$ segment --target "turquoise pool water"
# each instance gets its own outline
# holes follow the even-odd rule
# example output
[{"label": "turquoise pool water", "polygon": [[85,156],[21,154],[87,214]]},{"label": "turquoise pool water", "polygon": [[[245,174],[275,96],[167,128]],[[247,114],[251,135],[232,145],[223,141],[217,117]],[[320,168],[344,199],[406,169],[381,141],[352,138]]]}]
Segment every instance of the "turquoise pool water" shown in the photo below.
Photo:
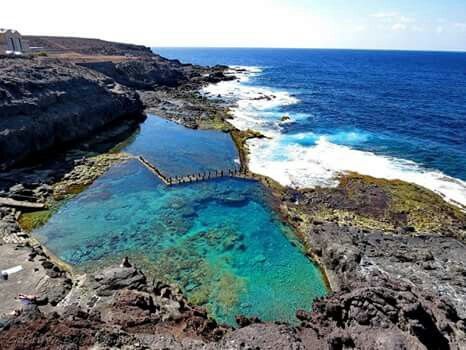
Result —
[{"label": "turquoise pool water", "polygon": [[207,307],[211,315],[219,321],[234,325],[234,315],[259,316],[262,320],[296,322],[295,313],[298,308],[310,309],[314,298],[324,295],[326,290],[320,271],[303,253],[293,241],[292,233],[279,219],[271,207],[270,199],[262,185],[254,181],[228,178],[205,182],[168,187],[134,159],[113,167],[82,193],[65,203],[60,208],[45,225],[35,231],[36,236],[59,257],[83,270],[92,270],[119,260],[126,255],[152,277],[178,284],[192,302]]}]

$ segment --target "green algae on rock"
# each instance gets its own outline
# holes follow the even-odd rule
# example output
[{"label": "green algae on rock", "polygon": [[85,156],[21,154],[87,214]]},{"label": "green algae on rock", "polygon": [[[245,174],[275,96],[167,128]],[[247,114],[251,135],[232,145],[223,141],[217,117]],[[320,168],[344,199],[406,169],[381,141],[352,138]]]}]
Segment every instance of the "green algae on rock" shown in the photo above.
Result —
[{"label": "green algae on rock", "polygon": [[299,190],[287,190],[287,196],[299,198],[300,205],[295,208],[295,215],[300,216],[298,207],[304,208],[311,220],[330,220],[362,227],[410,233],[414,232],[421,233],[427,232],[452,236],[464,240],[466,232],[466,215],[460,208],[448,203],[438,194],[417,185],[398,180],[388,180],[375,178],[354,173],[350,173],[341,176],[339,185],[335,188],[322,188]]},{"label": "green algae on rock", "polygon": [[37,228],[46,223],[48,219],[52,216],[53,212],[52,210],[40,210],[42,211],[37,211],[25,213],[22,213],[19,219],[19,223],[22,229],[28,232],[32,231],[33,229]]}]

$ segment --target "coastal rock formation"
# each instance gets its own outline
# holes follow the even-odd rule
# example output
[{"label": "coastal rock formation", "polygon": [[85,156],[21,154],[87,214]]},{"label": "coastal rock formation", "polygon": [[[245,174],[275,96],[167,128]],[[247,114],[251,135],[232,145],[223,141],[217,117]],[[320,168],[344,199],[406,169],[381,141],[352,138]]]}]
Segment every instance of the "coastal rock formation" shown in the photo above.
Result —
[{"label": "coastal rock formation", "polygon": [[18,212],[11,208],[0,207],[0,265],[2,270],[8,268],[19,267],[18,271],[1,280],[0,285],[2,298],[0,300],[0,314],[6,314],[12,311],[20,305],[18,297],[20,294],[36,296],[36,303],[43,311],[48,311],[59,303],[69,292],[71,288],[72,282],[67,272],[62,269],[58,264],[54,262],[41,246],[28,239],[28,235],[22,231],[15,219]]},{"label": "coastal rock formation", "polygon": [[[84,348],[95,346],[106,348],[130,346],[134,348],[215,349],[275,348],[280,349],[351,349],[378,348],[435,349],[462,349],[466,341],[464,311],[464,281],[457,276],[464,274],[465,258],[463,243],[454,238],[437,235],[411,236],[405,232],[374,230],[346,225],[342,223],[312,219],[312,205],[296,205],[296,198],[290,195],[288,204],[292,222],[308,229],[302,239],[325,268],[335,293],[316,301],[312,310],[299,310],[296,315],[302,322],[300,327],[265,323],[253,318],[237,317],[240,328],[236,329],[220,326],[208,318],[205,311],[189,304],[177,288],[158,281],[150,281],[138,269],[113,267],[89,276],[74,276],[72,284],[56,295],[57,306],[26,309],[20,316],[3,319],[0,341],[4,349],[66,347]],[[4,238],[24,236],[17,225],[15,211],[3,209]],[[23,187],[37,196],[52,191],[41,185]],[[24,193],[20,186],[13,186],[12,194]],[[76,165],[76,175],[80,166],[93,166],[85,161]],[[293,205],[300,209],[301,216],[295,215]],[[56,270],[52,262],[51,272]]]},{"label": "coastal rock formation", "polygon": [[201,128],[231,130],[232,126],[226,121],[229,117],[227,105],[220,107],[218,100],[214,103],[203,96],[198,92],[199,88],[207,84],[236,79],[233,75],[225,73],[228,67],[219,65],[212,67],[205,67],[181,62],[175,59],[167,59],[153,52],[150,48],[136,45],[110,42],[96,39],[36,36],[28,36],[27,39],[32,46],[37,48],[52,60],[79,65],[100,73],[117,83],[133,90],[137,90],[147,112],[178,122],[190,128]]},{"label": "coastal rock formation", "polygon": [[153,58],[140,59],[114,63],[109,61],[103,62],[99,62],[79,63],[81,65],[102,73],[110,77],[119,83],[132,88],[145,90],[152,89],[162,86],[175,87],[187,82],[189,77],[184,70],[182,65],[178,62],[175,64],[168,60],[157,59]]},{"label": "coastal rock formation", "polygon": [[195,129],[200,128],[229,130],[233,128],[225,121],[229,118],[227,105],[220,107],[219,102],[214,103],[199,93],[199,88],[210,83],[230,80],[236,77],[223,74],[228,67],[223,66],[203,67],[190,64],[183,64],[177,60],[169,60],[155,54],[151,57],[145,57],[117,62],[108,61],[100,62],[83,62],[79,64],[104,74],[117,82],[130,88],[136,89],[145,107],[146,111],[179,123],[187,127]]},{"label": "coastal rock formation", "polygon": [[149,91],[138,91],[141,99],[146,107],[146,111],[193,129],[216,129],[224,131],[229,131],[234,129],[228,122],[229,116],[227,106],[220,106],[207,99],[198,92],[193,91],[188,88],[187,90],[179,89],[172,91],[161,90]]},{"label": "coastal rock formation", "polygon": [[52,314],[42,312],[38,309],[26,310],[19,315],[3,321],[3,329],[0,333],[0,342],[3,349],[26,348],[30,349],[55,348],[78,348],[96,346],[104,348],[130,346],[137,349],[149,348],[158,349],[173,345],[179,348],[196,348],[221,338],[226,331],[226,327],[219,326],[212,320],[208,318],[205,310],[190,305],[176,287],[157,282],[149,284],[143,274],[134,268],[113,267],[91,276],[82,276],[82,281],[74,286],[68,297],[60,303]]},{"label": "coastal rock formation", "polygon": [[[321,264],[325,270],[334,293],[314,303],[312,312],[300,311],[297,315],[303,322],[303,326],[311,328],[318,333],[318,337],[326,339],[330,348],[359,348],[463,349],[466,343],[466,285],[463,277],[466,270],[466,248],[463,242],[451,236],[461,237],[462,216],[445,202],[437,201],[437,195],[423,191],[414,195],[411,191],[408,198],[404,198],[398,185],[405,189],[407,185],[413,191],[413,185],[388,183],[383,180],[369,179],[365,186],[361,177],[357,176],[355,182],[350,179],[335,189],[288,190],[284,197],[283,210],[302,234],[302,238],[309,251]],[[436,217],[432,218],[433,212],[425,211],[429,221],[417,221],[418,212],[414,211],[414,219],[409,219],[413,211],[407,210],[404,216],[414,223],[414,229],[396,226],[390,219],[395,207],[392,203],[399,201],[409,207],[409,200],[416,201],[419,196],[424,197],[425,205],[435,203]],[[427,227],[420,224],[433,223],[432,232],[427,232]],[[437,226],[441,221],[444,232]],[[394,198],[393,193],[397,193],[400,197]],[[415,233],[422,228],[424,233]],[[344,209],[347,215],[340,215]]]},{"label": "coastal rock formation", "polygon": [[361,348],[388,349],[402,348],[411,349],[461,349],[465,343],[464,320],[460,319],[451,305],[409,284],[391,280],[384,275],[372,276],[371,283],[367,285],[355,286],[350,291],[346,290],[338,292],[314,304],[313,313],[300,313],[299,317],[303,320],[303,326],[313,328],[319,336],[325,338],[330,348]]},{"label": "coastal rock formation", "polygon": [[33,155],[89,136],[113,122],[126,118],[132,119],[140,117],[143,107],[136,94],[105,76],[94,71],[68,63],[26,59],[5,59],[0,59],[0,150],[0,166],[4,168],[19,162]]},{"label": "coastal rock formation", "polygon": [[0,340],[4,349],[66,347],[79,348],[96,346],[104,348],[131,346],[137,349],[157,349],[162,348],[185,349],[245,349],[249,348],[304,349],[367,349],[460,349],[464,343],[464,323],[449,304],[402,282],[394,282],[382,274],[372,276],[370,285],[362,285],[351,290],[343,290],[316,302],[311,312],[301,310],[296,314],[303,323],[299,327],[261,322],[257,319],[240,317],[240,328],[236,329],[219,325],[208,317],[206,311],[198,307],[191,306],[177,288],[158,281],[149,282],[141,272],[132,267],[111,267],[93,275],[80,277],[67,297],[58,304],[53,313],[44,312],[36,308],[25,310],[18,316],[3,320]]},{"label": "coastal rock formation", "polygon": [[431,234],[455,237],[463,241],[466,236],[466,213],[459,208],[448,203],[439,195],[420,186],[402,181],[379,179],[354,173],[341,176],[339,185],[335,188],[320,188],[297,191],[288,189],[287,198],[301,204],[306,213],[314,219],[336,221],[344,224],[387,231],[410,234]]},{"label": "coastal rock formation", "polygon": [[106,56],[120,56],[149,57],[153,55],[150,48],[140,45],[122,43],[110,42],[98,39],[64,37],[46,36],[24,36],[25,40],[27,40],[30,46],[38,48],[43,52],[64,53],[69,53],[69,52],[95,56],[99,55]]},{"label": "coastal rock formation", "polygon": [[236,79],[234,76],[223,74],[229,68],[225,66],[205,67],[181,62],[176,59],[167,59],[153,52],[150,48],[139,45],[111,42],[95,39],[41,36],[27,36],[30,45],[39,49],[51,57],[79,64],[100,72],[113,79],[123,85],[138,89],[149,90],[155,87],[177,87],[181,85],[192,84],[198,87],[200,84],[215,83],[222,81]]}]

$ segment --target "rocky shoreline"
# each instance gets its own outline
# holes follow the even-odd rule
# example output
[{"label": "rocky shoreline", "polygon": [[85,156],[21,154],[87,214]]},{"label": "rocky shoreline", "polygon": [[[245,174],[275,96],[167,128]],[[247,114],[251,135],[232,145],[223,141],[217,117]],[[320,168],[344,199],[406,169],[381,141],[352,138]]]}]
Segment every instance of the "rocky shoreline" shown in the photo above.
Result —
[{"label": "rocky shoreline", "polygon": [[[277,198],[283,217],[294,226],[310,255],[316,259],[327,276],[333,293],[315,302],[312,310],[297,310],[297,316],[302,322],[300,327],[261,322],[257,319],[238,318],[239,329],[218,325],[200,308],[189,305],[178,289],[158,281],[149,282],[142,272],[132,267],[114,267],[93,275],[75,275],[38,245],[23,228],[31,228],[48,218],[55,202],[82,190],[115,163],[128,158],[118,151],[118,144],[135,130],[144,110],[193,128],[208,128],[231,132],[242,158],[243,165],[247,165],[246,139],[261,136],[251,132],[238,132],[228,122],[228,105],[204,98],[198,91],[203,85],[231,78],[224,74],[226,67],[207,68],[184,64],[152,54],[145,48],[83,39],[43,38],[42,44],[68,46],[74,55],[60,54],[60,58],[0,60],[0,143],[4,170],[0,177],[0,190],[3,196],[45,204],[49,209],[24,213],[24,209],[0,207],[0,261],[8,266],[16,264],[24,264],[26,280],[19,286],[7,281],[0,284],[9,294],[0,304],[0,310],[6,314],[18,306],[14,298],[19,293],[40,295],[40,301],[23,308],[21,314],[2,317],[0,339],[3,348],[104,348],[245,349],[252,348],[307,349],[321,348],[336,349],[466,349],[466,258],[464,240],[466,229],[466,215],[433,193],[409,184],[368,178],[353,173],[343,178],[338,189],[295,190],[285,188],[265,177],[258,177]],[[30,159],[54,149],[54,155],[36,165]],[[100,108],[89,111],[85,107],[99,99]],[[22,80],[22,89],[16,90],[19,76]],[[26,139],[35,141],[25,146],[21,141]],[[47,128],[40,125],[40,120],[47,120]]]}]

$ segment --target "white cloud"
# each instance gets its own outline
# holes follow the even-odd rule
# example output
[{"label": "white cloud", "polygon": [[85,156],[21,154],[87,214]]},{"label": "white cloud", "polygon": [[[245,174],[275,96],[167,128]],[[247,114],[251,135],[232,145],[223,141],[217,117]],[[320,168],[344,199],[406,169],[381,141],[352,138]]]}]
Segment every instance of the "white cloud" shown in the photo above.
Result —
[{"label": "white cloud", "polygon": [[442,26],[437,26],[435,30],[436,32],[436,33],[440,34],[444,32],[444,27]]},{"label": "white cloud", "polygon": [[375,13],[370,15],[370,18],[371,17],[382,20],[386,22],[410,23],[411,23],[415,22],[415,18],[402,15],[398,12],[378,12],[380,13]]},{"label": "white cloud", "polygon": [[391,30],[396,31],[404,31],[410,29],[414,31],[420,27],[414,26],[409,27],[409,24],[412,24],[416,22],[415,18],[403,15],[396,11],[390,12],[381,12],[375,13],[370,15],[370,17],[374,18],[388,26]]},{"label": "white cloud", "polygon": [[355,33],[363,32],[368,28],[364,25],[358,25],[354,27],[353,26],[352,31]]},{"label": "white cloud", "polygon": [[454,22],[454,27],[462,32],[466,32],[466,23],[464,23],[456,22],[455,24]]},{"label": "white cloud", "polygon": [[403,23],[394,23],[391,27],[392,30],[397,31],[402,31],[407,29],[407,26]]},{"label": "white cloud", "polygon": [[371,17],[384,19],[389,18],[389,19],[394,18],[399,16],[399,13],[397,12],[379,12],[370,15]]}]

